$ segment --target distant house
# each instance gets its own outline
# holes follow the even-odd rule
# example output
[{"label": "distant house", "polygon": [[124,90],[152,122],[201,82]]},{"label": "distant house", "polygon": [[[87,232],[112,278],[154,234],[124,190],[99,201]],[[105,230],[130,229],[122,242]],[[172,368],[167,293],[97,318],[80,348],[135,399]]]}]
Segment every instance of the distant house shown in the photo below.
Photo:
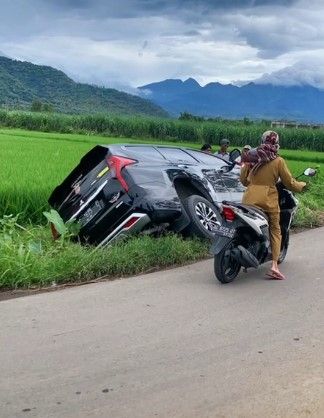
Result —
[{"label": "distant house", "polygon": [[323,128],[324,126],[324,125],[319,124],[315,124],[307,123],[309,124],[290,121],[281,120],[279,121],[272,121],[271,123],[271,127],[274,128],[301,128],[316,129]]}]

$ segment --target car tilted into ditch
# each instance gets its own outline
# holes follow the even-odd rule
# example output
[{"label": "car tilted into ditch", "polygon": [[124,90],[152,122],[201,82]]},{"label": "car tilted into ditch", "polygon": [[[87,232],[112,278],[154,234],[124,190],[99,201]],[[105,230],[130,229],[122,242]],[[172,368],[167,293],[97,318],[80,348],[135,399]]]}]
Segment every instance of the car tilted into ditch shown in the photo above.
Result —
[{"label": "car tilted into ditch", "polygon": [[[60,215],[65,222],[74,220],[78,222],[81,228],[78,237],[80,241],[98,246],[104,246],[120,238],[139,232],[151,233],[165,229],[206,238],[213,238],[213,227],[220,219],[218,204],[224,200],[240,201],[244,189],[239,180],[238,171],[233,163],[225,161],[216,156],[187,148],[156,145],[98,145],[88,152],[76,167],[68,176],[52,193],[48,202]],[[52,224],[52,233],[57,234]]]}]

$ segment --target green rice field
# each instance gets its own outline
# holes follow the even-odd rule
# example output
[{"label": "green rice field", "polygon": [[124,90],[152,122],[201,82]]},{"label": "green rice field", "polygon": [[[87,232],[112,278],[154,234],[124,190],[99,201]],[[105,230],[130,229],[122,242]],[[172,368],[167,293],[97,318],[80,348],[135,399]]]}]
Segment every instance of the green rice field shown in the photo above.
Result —
[{"label": "green rice field", "polygon": [[[1,191],[0,214],[20,214],[20,220],[24,222],[41,223],[45,221],[41,212],[48,208],[47,200],[53,188],[59,184],[75,166],[84,154],[97,144],[154,142],[153,141],[124,138],[115,138],[85,135],[48,133],[19,130],[0,129],[0,145],[1,149],[0,162]],[[289,160],[288,163],[293,173],[298,175],[305,167],[324,164],[324,153],[307,151],[282,150],[281,155]],[[178,145],[199,148],[201,144],[186,142]],[[177,145],[173,142],[163,141],[164,144]]]}]

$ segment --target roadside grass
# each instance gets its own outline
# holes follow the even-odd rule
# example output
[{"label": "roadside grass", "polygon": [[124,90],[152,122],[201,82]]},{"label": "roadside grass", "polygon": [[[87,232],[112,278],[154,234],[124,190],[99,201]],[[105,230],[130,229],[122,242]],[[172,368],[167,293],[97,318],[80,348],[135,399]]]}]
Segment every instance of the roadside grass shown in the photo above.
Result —
[{"label": "roadside grass", "polygon": [[54,286],[64,283],[78,283],[104,277],[109,279],[147,272],[171,266],[175,266],[193,262],[208,256],[208,243],[197,240],[187,240],[175,235],[168,235],[157,239],[147,236],[139,236],[132,239],[107,248],[97,249],[91,248],[67,241],[63,243],[59,241],[53,241],[49,238],[48,231],[43,227],[30,227],[22,231],[20,229],[12,230],[9,238],[3,231],[0,235],[0,290],[9,290],[18,288],[37,288],[47,286]]},{"label": "roadside grass", "polygon": [[300,161],[287,161],[292,173],[296,176],[300,175],[308,167],[316,168],[318,172],[315,178],[301,177],[299,180],[308,182],[308,187],[307,191],[296,195],[296,196],[299,201],[299,207],[294,222],[293,226],[300,228],[310,228],[322,225],[323,224],[324,204],[324,189],[323,185],[324,181],[324,165],[322,165]]}]

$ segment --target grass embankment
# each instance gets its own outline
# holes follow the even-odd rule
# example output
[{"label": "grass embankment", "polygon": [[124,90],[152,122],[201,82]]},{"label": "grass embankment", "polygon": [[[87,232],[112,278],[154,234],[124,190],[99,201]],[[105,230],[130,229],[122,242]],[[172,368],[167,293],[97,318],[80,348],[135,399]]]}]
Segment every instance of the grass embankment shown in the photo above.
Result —
[{"label": "grass embankment", "polygon": [[172,234],[156,239],[146,236],[142,236],[108,248],[96,249],[79,245],[75,243],[58,241],[54,242],[50,239],[47,228],[41,227],[28,227],[23,231],[18,227],[11,226],[9,236],[8,229],[0,231],[0,289],[13,289],[19,287],[35,287],[66,283],[75,283],[96,279],[103,276],[112,278],[136,274],[170,266],[180,265],[204,258],[208,253],[208,244],[197,240],[185,240]]},{"label": "grass embankment", "polygon": [[[0,229],[0,288],[10,288],[48,285],[53,282],[58,283],[89,280],[105,275],[112,277],[138,273],[158,268],[181,264],[197,260],[206,256],[208,252],[208,244],[193,240],[185,240],[176,236],[168,236],[157,239],[146,237],[135,239],[112,248],[96,250],[68,242],[52,242],[42,212],[47,209],[47,198],[54,187],[62,181],[83,155],[97,143],[144,142],[139,140],[120,138],[110,138],[85,135],[49,134],[16,130],[0,130],[0,175],[1,179],[0,192],[0,214],[20,214],[17,222],[24,226],[25,230],[13,225],[11,221],[5,221]],[[324,207],[324,195],[321,185],[323,173],[313,182],[309,191],[301,196],[301,207],[297,219],[298,226],[315,226],[319,221],[318,215]],[[288,157],[290,167],[295,174],[299,174],[308,166],[313,166],[324,160],[324,153],[315,153],[296,151],[282,151],[283,156]],[[180,143],[185,146],[200,147],[197,143]],[[300,161],[290,160],[294,157]]]}]

